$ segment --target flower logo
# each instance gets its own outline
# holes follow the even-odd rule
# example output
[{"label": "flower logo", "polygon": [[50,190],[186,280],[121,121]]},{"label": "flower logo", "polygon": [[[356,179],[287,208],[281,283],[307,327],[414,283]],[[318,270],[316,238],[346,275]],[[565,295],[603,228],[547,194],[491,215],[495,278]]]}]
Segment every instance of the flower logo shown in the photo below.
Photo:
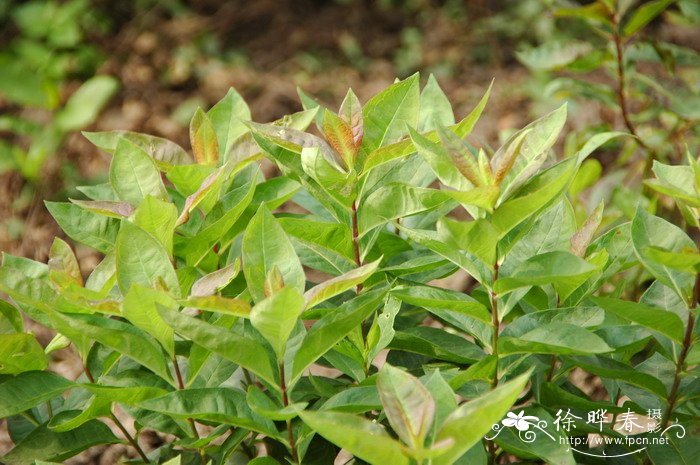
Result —
[{"label": "flower logo", "polygon": [[539,418],[535,416],[527,416],[522,409],[517,415],[509,411],[506,418],[502,420],[502,424],[507,427],[511,427],[515,426],[519,431],[527,431],[532,424],[533,420],[535,422],[539,421]]}]

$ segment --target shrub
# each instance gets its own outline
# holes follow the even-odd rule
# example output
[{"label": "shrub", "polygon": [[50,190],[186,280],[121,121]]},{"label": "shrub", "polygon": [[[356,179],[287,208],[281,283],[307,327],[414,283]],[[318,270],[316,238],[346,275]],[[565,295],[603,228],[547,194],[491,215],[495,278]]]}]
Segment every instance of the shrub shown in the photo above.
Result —
[{"label": "shrub", "polygon": [[[47,265],[5,254],[0,272],[0,289],[11,298],[0,306],[4,317],[0,342],[0,411],[17,446],[2,460],[10,465],[65,459],[93,445],[121,442],[105,424],[112,420],[146,463],[334,463],[339,453],[358,464],[497,464],[508,455],[555,464],[599,463],[602,449],[567,444],[592,432],[622,439],[619,420],[635,414],[663,430],[673,445],[648,446],[634,456],[635,444],[606,444],[604,453],[667,464],[674,460],[691,462],[698,394],[694,324],[697,302],[698,248],[682,229],[640,207],[631,221],[604,217],[602,204],[581,222],[573,215],[571,188],[582,162],[598,147],[621,134],[603,133],[590,138],[573,156],[558,158],[552,149],[567,117],[563,106],[520,130],[492,155],[465,142],[487,103],[490,89],[468,116],[456,123],[449,103],[432,76],[421,92],[417,74],[390,86],[362,106],[350,90],[336,114],[304,95],[304,110],[269,124],[252,123],[247,105],[234,90],[208,112],[197,110],[190,127],[192,156],[176,144],[157,137],[121,131],[85,134],[95,145],[113,154],[108,184],[81,188],[87,199],[46,205],[67,236],[105,255],[85,280],[69,244],[56,237]],[[658,167],[654,188],[677,199],[684,213],[697,221],[697,164]],[[50,353],[70,346],[80,355],[85,376],[69,380],[48,370]],[[22,314],[59,334],[46,348],[23,326]],[[138,437],[149,429],[167,438],[162,445],[149,451]],[[264,156],[275,163],[282,174],[266,179],[258,163]],[[465,280],[463,293],[438,284],[449,275]],[[576,373],[594,374],[595,393],[587,394]],[[133,419],[136,433],[123,425],[124,413]],[[689,432],[684,443],[674,433],[681,428]],[[637,302],[629,289],[645,289]],[[589,412],[599,413],[599,424],[592,424]]]}]

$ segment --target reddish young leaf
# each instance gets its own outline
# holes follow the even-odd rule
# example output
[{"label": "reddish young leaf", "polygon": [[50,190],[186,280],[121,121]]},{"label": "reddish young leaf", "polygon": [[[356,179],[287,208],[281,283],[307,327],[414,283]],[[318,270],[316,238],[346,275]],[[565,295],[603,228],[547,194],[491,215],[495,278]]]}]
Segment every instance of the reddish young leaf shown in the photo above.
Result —
[{"label": "reddish young leaf", "polygon": [[324,114],[323,131],[326,139],[331,146],[340,156],[349,170],[354,166],[354,160],[359,147],[355,145],[352,132],[350,125],[331,111],[326,110]]},{"label": "reddish young leaf", "polygon": [[359,148],[361,144],[364,134],[364,129],[362,108],[358,98],[350,88],[344,99],[339,110],[339,115],[350,127],[352,133],[354,145]]},{"label": "reddish young leaf", "polygon": [[196,162],[199,164],[206,164],[217,165],[219,158],[219,148],[216,133],[212,124],[209,118],[200,107],[198,108],[193,117],[190,124],[190,140]]}]

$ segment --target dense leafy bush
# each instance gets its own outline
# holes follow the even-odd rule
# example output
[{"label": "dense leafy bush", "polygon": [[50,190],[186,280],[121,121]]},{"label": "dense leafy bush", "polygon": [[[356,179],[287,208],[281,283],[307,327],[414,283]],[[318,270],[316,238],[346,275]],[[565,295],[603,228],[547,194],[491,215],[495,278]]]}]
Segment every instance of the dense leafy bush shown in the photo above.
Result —
[{"label": "dense leafy bush", "polygon": [[[501,463],[508,455],[555,464],[601,463],[603,454],[659,464],[692,462],[699,388],[696,367],[697,247],[682,229],[640,207],[632,220],[604,217],[602,203],[581,220],[574,213],[580,167],[596,148],[621,134],[604,133],[591,137],[572,156],[558,157],[552,149],[566,121],[563,106],[517,132],[493,154],[464,142],[487,104],[489,90],[471,113],[456,123],[449,103],[432,76],[421,92],[416,75],[392,85],[362,106],[350,90],[336,114],[303,94],[305,110],[269,124],[252,123],[247,105],[234,90],[208,112],[197,110],[190,127],[193,157],[176,144],[160,138],[128,132],[87,133],[86,137],[113,156],[109,183],[81,188],[87,199],[46,205],[69,238],[102,252],[104,258],[85,280],[69,244],[56,238],[47,265],[5,254],[0,272],[0,289],[11,298],[0,306],[4,318],[0,338],[0,411],[17,446],[2,461],[11,465],[64,459],[94,445],[121,442],[104,423],[115,422],[145,463],[279,463],[462,464]],[[689,166],[656,165],[651,187],[676,199],[691,225],[697,225],[699,168],[692,159]],[[623,440],[598,448],[566,442],[595,433],[622,440],[633,413],[646,429],[639,437],[663,437],[674,443],[640,448]],[[84,376],[70,380],[47,370],[50,354],[71,344],[84,363]],[[22,314],[59,334],[43,348],[23,324]],[[152,450],[138,444],[144,430],[162,432],[165,444]],[[265,157],[276,164],[280,175],[266,178],[258,161]],[[463,281],[464,293],[439,285],[445,277]],[[133,418],[136,434],[123,425],[124,413]],[[587,387],[580,380],[583,372],[593,375]]]}]

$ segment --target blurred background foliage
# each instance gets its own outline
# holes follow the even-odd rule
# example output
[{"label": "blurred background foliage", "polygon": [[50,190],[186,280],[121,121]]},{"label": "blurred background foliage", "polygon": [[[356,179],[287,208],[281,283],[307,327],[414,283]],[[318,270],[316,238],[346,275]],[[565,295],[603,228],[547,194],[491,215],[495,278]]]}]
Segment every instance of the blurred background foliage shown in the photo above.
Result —
[{"label": "blurred background foliage", "polygon": [[[650,171],[652,159],[682,164],[687,152],[697,158],[700,135],[700,4],[695,0],[601,0],[597,2],[558,0],[295,0],[220,1],[216,0],[137,0],[119,3],[106,0],[0,0],[0,250],[44,260],[56,228],[43,207],[43,199],[63,199],[76,195],[74,185],[105,178],[108,159],[81,137],[80,130],[132,130],[166,137],[188,147],[187,125],[197,107],[213,105],[233,85],[251,105],[254,119],[267,122],[298,109],[297,87],[336,108],[348,86],[364,101],[397,78],[420,71],[425,78],[433,72],[452,101],[459,116],[467,113],[495,77],[493,97],[473,137],[481,145],[497,145],[525,122],[569,101],[569,136],[560,142],[559,153],[572,153],[596,132],[615,129],[639,135],[612,143],[586,163],[572,188],[578,213],[584,217],[604,198],[612,215],[631,215],[637,202],[660,202],[641,188],[640,177]],[[619,97],[622,82],[624,106]]]}]

